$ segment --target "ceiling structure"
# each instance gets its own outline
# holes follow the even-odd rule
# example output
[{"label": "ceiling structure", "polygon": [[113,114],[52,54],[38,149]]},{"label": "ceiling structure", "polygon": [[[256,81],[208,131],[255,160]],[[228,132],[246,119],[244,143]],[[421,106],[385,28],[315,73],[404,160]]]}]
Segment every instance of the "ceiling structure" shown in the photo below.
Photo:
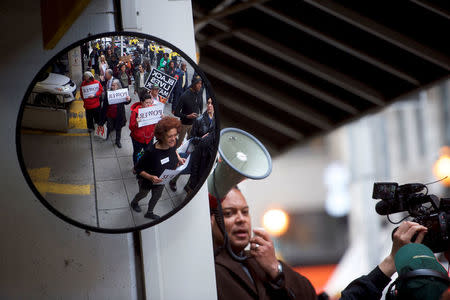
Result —
[{"label": "ceiling structure", "polygon": [[236,127],[249,132],[259,139],[274,156],[293,146],[320,135],[371,112],[376,111],[406,95],[449,77],[450,55],[448,39],[450,26],[450,2],[446,0],[400,0],[394,1],[320,0],[192,0],[196,39],[200,52],[200,68],[206,73],[218,100],[222,127]]}]

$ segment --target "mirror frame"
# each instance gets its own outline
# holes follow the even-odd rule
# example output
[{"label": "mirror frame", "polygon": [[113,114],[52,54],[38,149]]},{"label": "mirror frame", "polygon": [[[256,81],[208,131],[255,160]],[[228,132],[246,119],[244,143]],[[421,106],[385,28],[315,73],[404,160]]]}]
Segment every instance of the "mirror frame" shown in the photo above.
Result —
[{"label": "mirror frame", "polygon": [[[45,207],[55,215],[70,224],[85,230],[94,232],[114,234],[118,234],[134,232],[149,228],[159,224],[170,218],[186,206],[204,185],[211,171],[216,160],[220,136],[220,120],[218,104],[214,93],[210,83],[204,73],[194,61],[184,52],[172,44],[160,38],[148,34],[129,31],[114,31],[110,32],[105,32],[93,35],[89,35],[85,38],[77,41],[64,48],[49,59],[47,63],[38,71],[29,85],[22,99],[16,123],[16,151],[22,173],[28,185],[33,193]],[[167,47],[175,51],[182,57],[185,62],[190,64],[201,77],[204,85],[213,101],[215,121],[216,123],[215,133],[217,138],[214,146],[214,150],[216,154],[213,159],[209,162],[207,170],[199,180],[199,182],[190,194],[185,197],[183,202],[160,218],[138,226],[125,228],[104,228],[91,226],[77,221],[62,213],[52,206],[39,192],[31,179],[26,167],[23,156],[21,141],[21,127],[24,110],[27,100],[33,88],[38,81],[38,75],[45,71],[57,58],[78,46],[87,42],[109,36],[131,36],[150,40]]]}]

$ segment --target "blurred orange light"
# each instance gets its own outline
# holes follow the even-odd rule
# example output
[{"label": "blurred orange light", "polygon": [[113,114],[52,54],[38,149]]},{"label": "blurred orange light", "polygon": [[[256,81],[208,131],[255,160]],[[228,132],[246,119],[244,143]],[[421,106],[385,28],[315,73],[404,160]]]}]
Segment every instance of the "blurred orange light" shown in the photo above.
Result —
[{"label": "blurred orange light", "polygon": [[285,233],[288,227],[289,223],[289,218],[288,216],[283,210],[279,209],[270,209],[264,214],[263,219],[263,225],[265,229],[268,233],[273,235],[275,236],[279,236]]},{"label": "blurred orange light", "polygon": [[448,177],[440,182],[446,186],[450,186],[450,148],[448,147],[443,147],[441,150],[441,154],[440,158],[436,161],[433,167],[433,172],[437,179],[441,179],[447,176],[449,176]]}]

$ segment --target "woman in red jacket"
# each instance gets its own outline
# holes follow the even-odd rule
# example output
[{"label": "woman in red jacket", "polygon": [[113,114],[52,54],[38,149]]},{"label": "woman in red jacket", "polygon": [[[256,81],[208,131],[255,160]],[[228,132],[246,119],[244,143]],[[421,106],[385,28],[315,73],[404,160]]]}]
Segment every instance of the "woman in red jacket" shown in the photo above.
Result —
[{"label": "woman in red jacket", "polygon": [[90,132],[94,130],[94,120],[97,124],[100,119],[100,102],[99,98],[102,94],[103,88],[99,81],[94,79],[93,73],[89,72],[85,72],[83,76],[83,81],[80,88],[80,94],[83,101],[86,114],[87,126]]},{"label": "woman in red jacket", "polygon": [[137,156],[142,149],[146,150],[152,142],[154,136],[154,132],[155,124],[139,127],[138,122],[140,121],[139,114],[139,109],[147,107],[153,105],[153,101],[147,90],[142,89],[139,94],[140,102],[134,103],[131,107],[131,113],[129,125],[131,140],[132,138],[133,152],[133,162],[135,166],[137,162]]}]

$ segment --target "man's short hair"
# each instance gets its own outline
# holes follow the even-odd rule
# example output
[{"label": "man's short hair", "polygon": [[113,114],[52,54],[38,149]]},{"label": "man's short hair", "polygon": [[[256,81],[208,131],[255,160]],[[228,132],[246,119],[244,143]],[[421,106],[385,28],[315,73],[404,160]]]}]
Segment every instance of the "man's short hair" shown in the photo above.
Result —
[{"label": "man's short hair", "polygon": [[[211,194],[209,194],[209,195],[210,215],[219,213],[218,212],[218,207],[217,200],[215,196]],[[229,190],[227,194],[232,190],[234,189],[240,192],[240,190],[238,186],[236,185]],[[225,196],[220,202],[222,203],[225,198]]]}]

